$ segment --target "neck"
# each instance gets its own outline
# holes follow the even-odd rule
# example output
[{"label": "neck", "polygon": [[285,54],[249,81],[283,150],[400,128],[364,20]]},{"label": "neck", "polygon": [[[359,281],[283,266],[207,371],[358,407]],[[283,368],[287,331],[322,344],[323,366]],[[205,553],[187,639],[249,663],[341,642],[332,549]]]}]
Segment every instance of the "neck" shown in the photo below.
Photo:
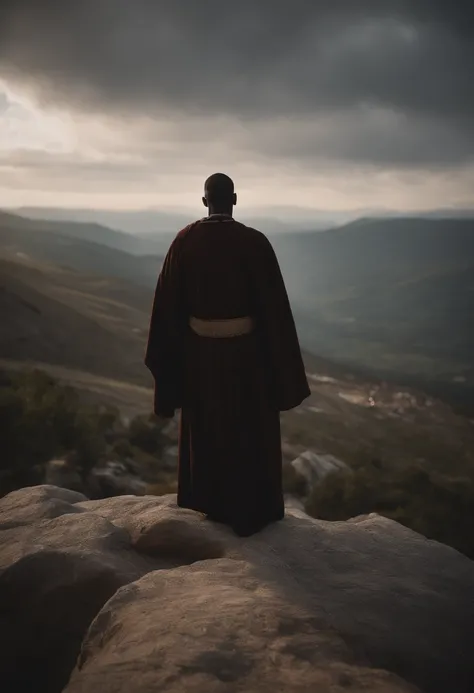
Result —
[{"label": "neck", "polygon": [[210,216],[215,214],[219,215],[223,215],[232,216],[233,212],[233,206],[231,206],[224,208],[218,208],[211,205],[208,208],[209,217]]}]

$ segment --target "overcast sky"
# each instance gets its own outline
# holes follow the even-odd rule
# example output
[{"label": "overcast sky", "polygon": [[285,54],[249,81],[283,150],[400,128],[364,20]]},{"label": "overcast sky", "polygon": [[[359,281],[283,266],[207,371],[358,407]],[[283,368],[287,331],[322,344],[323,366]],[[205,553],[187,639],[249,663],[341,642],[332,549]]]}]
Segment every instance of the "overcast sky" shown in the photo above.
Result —
[{"label": "overcast sky", "polygon": [[198,209],[203,180],[213,171],[223,171],[234,177],[243,209],[279,205],[338,210],[372,208],[407,210],[474,206],[474,3],[470,0],[104,0],[0,0],[0,206],[34,205],[108,208],[181,207]]}]

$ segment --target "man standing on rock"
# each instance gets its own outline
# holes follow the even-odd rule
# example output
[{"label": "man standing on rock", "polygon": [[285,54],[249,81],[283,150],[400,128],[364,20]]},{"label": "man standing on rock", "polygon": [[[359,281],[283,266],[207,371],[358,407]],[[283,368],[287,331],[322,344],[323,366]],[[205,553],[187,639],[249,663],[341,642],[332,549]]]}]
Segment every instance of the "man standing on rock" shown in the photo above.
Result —
[{"label": "man standing on rock", "polygon": [[289,301],[277,259],[271,244],[263,234],[234,220],[232,215],[236,199],[233,181],[227,176],[218,172],[206,180],[203,201],[209,212],[207,217],[191,224],[178,233],[167,254],[156,287],[145,361],[155,380],[154,412],[161,417],[171,418],[181,408],[178,485],[178,505],[204,513],[209,519],[229,525],[239,536],[250,536],[268,524],[284,518],[280,412],[298,406],[310,393]]}]

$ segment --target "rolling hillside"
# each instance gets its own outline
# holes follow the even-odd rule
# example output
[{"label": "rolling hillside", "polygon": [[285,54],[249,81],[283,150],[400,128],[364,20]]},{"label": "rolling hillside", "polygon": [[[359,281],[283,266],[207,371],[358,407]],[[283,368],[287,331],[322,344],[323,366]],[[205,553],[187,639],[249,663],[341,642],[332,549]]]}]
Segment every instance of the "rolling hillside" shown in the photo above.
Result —
[{"label": "rolling hillside", "polygon": [[321,233],[303,233],[275,237],[274,246],[281,261],[291,291],[301,303],[358,296],[362,292],[378,291],[386,286],[452,270],[465,269],[474,264],[474,220],[454,219],[442,220],[402,219],[364,219]]},{"label": "rolling hillside", "polygon": [[[182,228],[192,221],[192,215],[181,214],[156,210],[99,210],[26,207],[11,211],[20,215],[49,222],[62,223],[68,223],[72,220],[71,231],[82,225],[100,226],[108,229],[109,233],[104,233],[101,242],[108,244],[128,252],[146,254],[154,251],[156,244],[163,236],[168,242]],[[110,234],[112,228],[118,233],[123,245],[117,245],[119,239]]]},{"label": "rolling hillside", "polygon": [[[132,210],[69,209],[32,207],[20,208],[12,211],[21,215],[36,219],[66,222],[73,221],[91,224],[95,224],[123,231],[137,238],[137,248],[144,247],[143,253],[155,252],[152,249],[169,243],[171,238],[182,228],[206,212],[198,198],[196,209],[186,213],[154,209]],[[305,212],[297,208],[280,207],[263,209],[243,210],[238,209],[237,216],[242,222],[259,229],[265,233],[276,234],[284,232],[296,231],[309,225],[314,230],[324,230],[336,225],[338,218],[341,223],[356,216],[350,213]],[[136,251],[120,246],[123,250]]]},{"label": "rolling hillside", "polygon": [[[163,258],[156,255],[134,255],[114,247],[109,237],[116,235],[120,239],[129,236],[101,227],[94,228],[86,224],[68,224],[34,221],[13,215],[0,213],[0,250],[3,256],[11,259],[30,258],[45,263],[76,270],[85,274],[96,274],[103,277],[116,277],[148,287],[154,287]],[[109,245],[102,243],[100,239],[104,240],[104,234],[109,238]],[[95,237],[93,232],[98,229],[99,231]],[[73,235],[72,228],[77,235]]]},{"label": "rolling hillside", "polygon": [[[368,218],[325,232],[283,234],[272,237],[291,299],[301,341],[308,352],[317,353],[330,361],[344,364],[365,377],[379,377],[423,389],[465,408],[474,401],[474,331],[470,325],[474,311],[474,223],[471,219],[455,218],[442,219]],[[83,275],[82,285],[108,277],[109,288],[118,279],[150,291],[155,285],[162,258],[156,255],[136,255],[117,249],[127,235],[101,227],[97,237],[109,244],[90,241],[92,226],[87,223],[49,222],[29,220],[10,214],[0,214],[0,251],[4,259],[18,263],[31,261]]]},{"label": "rolling hillside", "polygon": [[117,279],[92,277],[69,270],[28,260],[14,262],[0,259],[0,303],[2,318],[0,322],[0,357],[22,362],[42,362],[81,370],[101,376],[122,379],[142,386],[150,382],[142,365],[145,335],[148,325],[152,291]]},{"label": "rolling hillside", "polygon": [[72,220],[65,214],[56,213],[52,210],[33,210],[24,209],[18,214],[4,211],[0,211],[0,227],[13,228],[34,231],[50,232],[73,238],[96,243],[118,250],[136,255],[154,254],[157,245],[147,240],[91,220],[87,218],[76,220]]},{"label": "rolling hillside", "polygon": [[[300,406],[281,415],[284,487],[287,492],[301,495],[309,490],[290,463],[304,453],[349,466],[354,474],[330,477],[315,484],[306,507],[310,513],[327,520],[339,520],[374,511],[386,515],[427,536],[445,542],[470,556],[474,555],[470,532],[474,470],[474,420],[457,413],[448,405],[421,391],[400,385],[417,357],[416,385],[427,364],[436,378],[472,370],[472,354],[462,358],[471,337],[463,328],[471,311],[469,237],[460,244],[463,252],[454,252],[452,243],[443,251],[444,235],[436,253],[415,252],[408,247],[387,249],[386,244],[372,242],[371,253],[354,253],[353,263],[345,250],[346,232],[325,235],[319,253],[314,253],[314,234],[305,235],[301,251],[299,236],[291,246],[292,255],[283,255],[282,264],[290,291],[301,281],[309,281],[301,315],[297,297],[293,299],[300,334],[310,344],[323,344],[318,357],[303,353],[311,394]],[[67,442],[61,438],[62,404],[58,418],[47,406],[60,391],[54,384],[50,393],[32,396],[29,385],[19,398],[6,385],[15,380],[8,371],[37,367],[75,389],[80,404],[111,405],[118,409],[129,429],[134,440],[145,432],[144,449],[137,449],[129,437],[103,447],[94,432],[102,414],[81,406],[79,438],[74,438],[73,463],[108,467],[109,456],[144,481],[155,483],[153,493],[175,490],[175,472],[161,466],[161,452],[148,448],[153,397],[152,380],[143,361],[158,258],[152,258],[153,271],[146,275],[142,258],[93,242],[48,231],[9,227],[0,229],[0,369],[4,430],[13,432],[13,443],[6,440],[6,468],[3,491],[34,483],[20,463],[30,468],[32,448],[42,448],[42,440],[56,440],[55,456],[71,450],[71,430],[67,429]],[[165,428],[174,469],[178,417]],[[469,381],[450,383],[457,392],[448,393],[445,381],[441,393],[446,401],[462,389],[469,394]],[[389,361],[392,378],[381,379],[380,364]],[[296,255],[298,266],[283,266]],[[38,382],[38,377],[26,376],[26,382]],[[316,293],[311,289],[325,275]],[[320,265],[319,275],[308,268]],[[42,473],[36,464],[32,476]],[[138,423],[131,418],[144,413]],[[124,493],[123,485],[112,493]],[[360,238],[355,246],[365,248]]]},{"label": "rolling hillside", "polygon": [[474,309],[474,221],[467,219],[364,219],[324,233],[307,233],[275,238],[274,244],[287,284],[302,341],[306,348],[336,360],[388,377],[404,378],[424,387],[439,381],[468,397],[474,384],[474,331],[471,326]]},{"label": "rolling hillside", "polygon": [[[14,260],[0,260],[0,307],[3,319],[0,324],[0,368],[18,368],[37,366],[77,388],[86,400],[114,404],[127,416],[150,412],[152,404],[152,381],[143,361],[153,290],[120,280],[89,275],[24,258]],[[453,472],[474,468],[474,429],[469,420],[456,415],[446,406],[423,395],[408,392],[361,375],[328,360],[305,352],[304,357],[312,392],[311,396],[301,407],[282,415],[282,433],[285,459],[290,460],[308,448],[335,455],[352,465],[379,457],[392,465],[404,465],[423,460],[443,469],[447,463]]]}]

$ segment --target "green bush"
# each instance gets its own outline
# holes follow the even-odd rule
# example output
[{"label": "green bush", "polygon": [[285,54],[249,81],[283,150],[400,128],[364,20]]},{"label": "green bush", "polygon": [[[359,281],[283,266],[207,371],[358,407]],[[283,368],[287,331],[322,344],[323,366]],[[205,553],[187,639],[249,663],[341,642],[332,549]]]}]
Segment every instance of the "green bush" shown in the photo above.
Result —
[{"label": "green bush", "polygon": [[154,478],[166,439],[162,431],[166,423],[153,416],[138,416],[127,426],[121,422],[119,410],[113,407],[86,405],[74,388],[61,384],[49,375],[39,370],[27,370],[14,373],[0,372],[0,428],[2,432],[2,454],[0,458],[0,496],[19,487],[42,483],[46,464],[51,459],[65,457],[74,466],[84,481],[92,468],[106,459],[131,460],[144,469],[145,477]]},{"label": "green bush", "polygon": [[349,473],[339,473],[327,476],[313,491],[306,504],[308,514],[324,520],[345,520],[358,515],[374,512],[397,521],[429,538],[448,544],[474,559],[474,536],[472,532],[474,521],[474,481],[473,477],[457,478],[440,474],[421,466],[408,466],[391,469],[386,466],[369,463]]},{"label": "green bush", "polygon": [[0,396],[0,426],[3,432],[3,452],[0,470],[0,493],[5,493],[14,488],[40,482],[43,474],[45,463],[53,458],[72,454],[79,472],[85,475],[90,469],[106,452],[105,434],[115,423],[116,415],[110,410],[81,406],[78,394],[73,388],[60,384],[44,372],[34,370],[10,374],[3,374]]},{"label": "green bush", "polygon": [[131,445],[153,455],[157,455],[162,453],[165,442],[165,438],[163,434],[163,430],[166,425],[166,421],[159,419],[153,415],[147,416],[136,416],[130,423],[128,434],[128,438]]},{"label": "green bush", "polygon": [[151,495],[160,496],[170,494],[177,494],[177,479],[172,479],[166,480],[166,479],[162,481],[148,485],[146,491],[146,495]]},{"label": "green bush", "polygon": [[118,438],[113,442],[111,446],[110,455],[111,459],[114,459],[118,460],[126,458],[132,458],[134,455],[134,449],[129,439],[125,435]]},{"label": "green bush", "polygon": [[[138,468],[143,479],[150,484],[149,493],[159,494],[176,491],[176,476],[160,467],[160,459],[166,439],[163,432],[166,422],[153,416],[138,416],[127,426],[121,423],[118,410],[108,407],[86,406],[73,388],[61,384],[43,372],[35,370],[16,373],[0,373],[0,429],[2,433],[2,448],[0,458],[0,496],[22,486],[43,483],[45,464],[53,458],[68,457],[84,480],[92,467],[107,459],[123,460]],[[306,510],[312,516],[327,520],[345,520],[358,515],[375,512],[393,519],[428,537],[446,543],[474,559],[474,473],[461,478],[448,473],[441,474],[421,465],[396,465],[375,459],[369,462],[356,462],[351,473],[332,474],[315,487],[307,501]],[[306,484],[289,464],[284,466],[283,486],[286,492],[301,496],[306,494]]]}]

